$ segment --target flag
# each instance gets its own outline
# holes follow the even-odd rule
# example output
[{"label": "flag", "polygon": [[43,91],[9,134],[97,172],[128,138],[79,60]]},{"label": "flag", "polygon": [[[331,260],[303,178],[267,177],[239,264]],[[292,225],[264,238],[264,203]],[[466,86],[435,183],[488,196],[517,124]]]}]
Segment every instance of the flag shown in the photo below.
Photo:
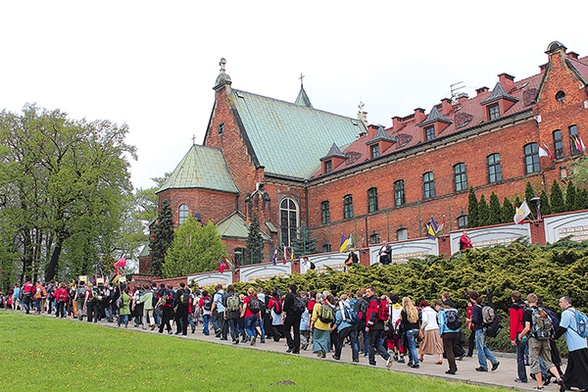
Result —
[{"label": "flag", "polygon": [[437,225],[436,221],[434,220],[433,216],[431,216],[430,221],[430,223],[426,224],[427,237],[434,240],[436,238],[440,235],[444,228],[445,223],[444,216],[443,219],[440,225]]},{"label": "flag", "polygon": [[571,135],[571,137],[577,150],[581,152],[582,153],[584,153],[586,150],[585,146],[582,140],[579,135]]},{"label": "flag", "polygon": [[341,253],[345,252],[346,249],[348,245],[348,241],[349,242],[347,238],[343,233],[342,235],[339,248],[339,252]]},{"label": "flag", "polygon": [[226,267],[230,269],[231,271],[235,271],[235,265],[226,257],[224,257],[224,262]]},{"label": "flag", "polygon": [[428,238],[433,240],[436,238],[434,229],[430,223],[427,223],[426,226],[427,232],[427,236]]},{"label": "flag", "polygon": [[538,152],[539,157],[548,157],[549,155],[545,149],[540,146],[538,148],[539,151]]},{"label": "flag", "polygon": [[218,270],[221,274],[224,273],[225,267],[226,269],[225,264],[223,260],[219,259],[217,263],[218,265]]},{"label": "flag", "polygon": [[518,224],[526,218],[531,212],[526,202],[526,200],[524,200],[520,207],[517,208],[513,219],[516,225],[517,224]]},{"label": "flag", "polygon": [[445,215],[443,215],[442,220],[438,227],[436,235],[437,235],[437,237],[443,232],[445,224]]},{"label": "flag", "polygon": [[352,232],[349,237],[349,242],[346,251],[347,251],[352,248],[357,248],[358,244],[358,242],[356,237]]},{"label": "flag", "polygon": [[550,157],[550,159],[555,160],[555,158],[554,156],[549,149],[546,143],[544,141],[543,144],[543,148],[540,147],[540,157],[541,155],[541,150],[545,150],[543,151],[548,154],[546,155]]},{"label": "flag", "polygon": [[293,260],[295,257],[294,253],[294,249],[292,248],[290,256],[290,260]]},{"label": "flag", "polygon": [[286,264],[287,263],[288,255],[288,251],[286,247],[287,246],[284,246],[283,251],[283,264]]},{"label": "flag", "polygon": [[272,259],[272,264],[275,266],[277,263],[278,254],[278,250],[277,247],[274,251],[274,253]]}]

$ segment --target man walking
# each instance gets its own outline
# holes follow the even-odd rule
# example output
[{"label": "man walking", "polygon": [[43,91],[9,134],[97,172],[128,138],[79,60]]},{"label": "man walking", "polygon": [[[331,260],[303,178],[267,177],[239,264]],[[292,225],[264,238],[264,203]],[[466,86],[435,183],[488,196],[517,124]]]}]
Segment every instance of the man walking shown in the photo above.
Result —
[{"label": "man walking", "polygon": [[525,366],[525,344],[520,341],[519,335],[524,329],[523,317],[526,306],[521,299],[521,293],[517,291],[513,291],[511,294],[511,298],[512,304],[509,310],[510,326],[510,335],[511,345],[516,348],[517,371],[517,377],[513,380],[518,383],[527,383],[528,381]]},{"label": "man walking", "polygon": [[369,364],[375,367],[376,363],[375,358],[376,351],[386,362],[386,367],[390,368],[393,363],[392,357],[385,349],[382,342],[382,335],[384,328],[384,321],[380,316],[380,302],[376,295],[375,295],[373,287],[368,287],[366,290],[366,295],[368,298],[368,305],[366,317],[366,325],[365,329],[368,334],[369,354]]},{"label": "man walking", "polygon": [[282,311],[284,331],[288,347],[287,352],[295,354],[299,354],[300,346],[300,328],[301,316],[304,310],[305,305],[304,302],[297,293],[297,286],[293,284],[289,286],[289,292],[285,297]]},{"label": "man walking", "polygon": [[474,305],[471,321],[475,330],[475,339],[478,356],[479,367],[474,370],[487,373],[488,369],[487,361],[490,361],[492,365],[491,370],[494,371],[499,367],[500,363],[486,345],[486,332],[483,320],[482,310],[483,308],[478,292],[473,291],[468,294],[470,299]]},{"label": "man walking", "polygon": [[586,338],[580,337],[580,327],[578,320],[582,321],[582,315],[572,305],[571,297],[565,296],[559,300],[559,305],[563,312],[561,316],[561,321],[558,329],[555,334],[555,339],[558,339],[563,333],[566,337],[566,343],[569,351],[568,358],[568,364],[564,375],[563,376],[562,387],[567,389],[575,387],[581,390],[588,389],[588,351]]}]

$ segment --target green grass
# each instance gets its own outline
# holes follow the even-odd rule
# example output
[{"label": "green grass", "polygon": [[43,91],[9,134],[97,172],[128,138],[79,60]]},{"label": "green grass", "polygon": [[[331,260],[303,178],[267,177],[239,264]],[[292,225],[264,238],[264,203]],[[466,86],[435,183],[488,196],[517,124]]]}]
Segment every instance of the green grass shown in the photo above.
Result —
[{"label": "green grass", "polygon": [[0,391],[44,390],[175,391],[376,391],[380,390],[425,391],[497,391],[501,389],[478,386],[392,372],[384,369],[315,360],[283,354],[220,345],[199,341],[174,338],[166,335],[140,333],[130,330],[109,328],[88,323],[0,311],[0,357],[2,361],[0,368]]}]

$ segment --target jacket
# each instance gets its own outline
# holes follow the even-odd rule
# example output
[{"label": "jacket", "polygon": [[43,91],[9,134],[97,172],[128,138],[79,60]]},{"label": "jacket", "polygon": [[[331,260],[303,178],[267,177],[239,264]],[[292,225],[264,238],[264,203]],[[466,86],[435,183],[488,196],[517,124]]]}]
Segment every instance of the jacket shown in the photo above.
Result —
[{"label": "jacket", "polygon": [[512,304],[509,310],[510,326],[510,340],[513,341],[517,340],[518,334],[524,329],[523,318],[524,311],[526,307],[522,301],[517,301]]}]

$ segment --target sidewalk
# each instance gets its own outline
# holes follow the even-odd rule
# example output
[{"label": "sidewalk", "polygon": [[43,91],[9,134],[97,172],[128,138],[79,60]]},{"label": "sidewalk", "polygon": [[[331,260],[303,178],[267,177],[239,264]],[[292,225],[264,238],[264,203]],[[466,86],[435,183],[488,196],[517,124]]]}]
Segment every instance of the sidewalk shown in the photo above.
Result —
[{"label": "sidewalk", "polygon": [[[456,375],[446,375],[445,371],[449,369],[446,359],[442,365],[435,365],[436,356],[426,356],[418,369],[413,369],[404,364],[395,362],[390,370],[396,372],[440,378],[448,381],[457,380],[471,384],[503,387],[520,390],[530,391],[537,385],[536,381],[529,378],[529,383],[525,384],[515,383],[514,380],[517,376],[516,371],[516,360],[513,354],[494,352],[501,365],[496,371],[480,372],[474,371],[478,364],[475,349],[473,357],[469,358],[465,357],[462,361],[457,361],[458,371]],[[287,347],[283,338],[279,343],[268,338],[263,345],[258,341],[255,346],[251,346],[247,343],[235,345],[230,341],[222,341],[212,335],[206,337],[199,326],[193,335],[188,328],[188,336],[174,335],[169,335],[164,330],[163,334],[171,338],[181,338],[215,343],[242,349],[243,348],[277,352],[286,355],[294,355],[286,353]],[[369,366],[367,357],[360,355],[360,363],[353,363],[351,357],[351,350],[349,346],[344,347],[342,353],[340,361],[335,361],[329,353],[326,359],[319,359],[312,352],[310,346],[308,350],[301,350],[300,356],[314,360],[323,361],[342,362],[358,366]],[[158,333],[158,328],[153,331],[133,327],[130,321],[128,330],[149,333]],[[559,391],[559,386],[554,383],[545,387],[545,391]],[[378,356],[376,358],[378,368],[385,369],[385,361]],[[106,326],[116,327],[116,323],[98,322]]]}]

